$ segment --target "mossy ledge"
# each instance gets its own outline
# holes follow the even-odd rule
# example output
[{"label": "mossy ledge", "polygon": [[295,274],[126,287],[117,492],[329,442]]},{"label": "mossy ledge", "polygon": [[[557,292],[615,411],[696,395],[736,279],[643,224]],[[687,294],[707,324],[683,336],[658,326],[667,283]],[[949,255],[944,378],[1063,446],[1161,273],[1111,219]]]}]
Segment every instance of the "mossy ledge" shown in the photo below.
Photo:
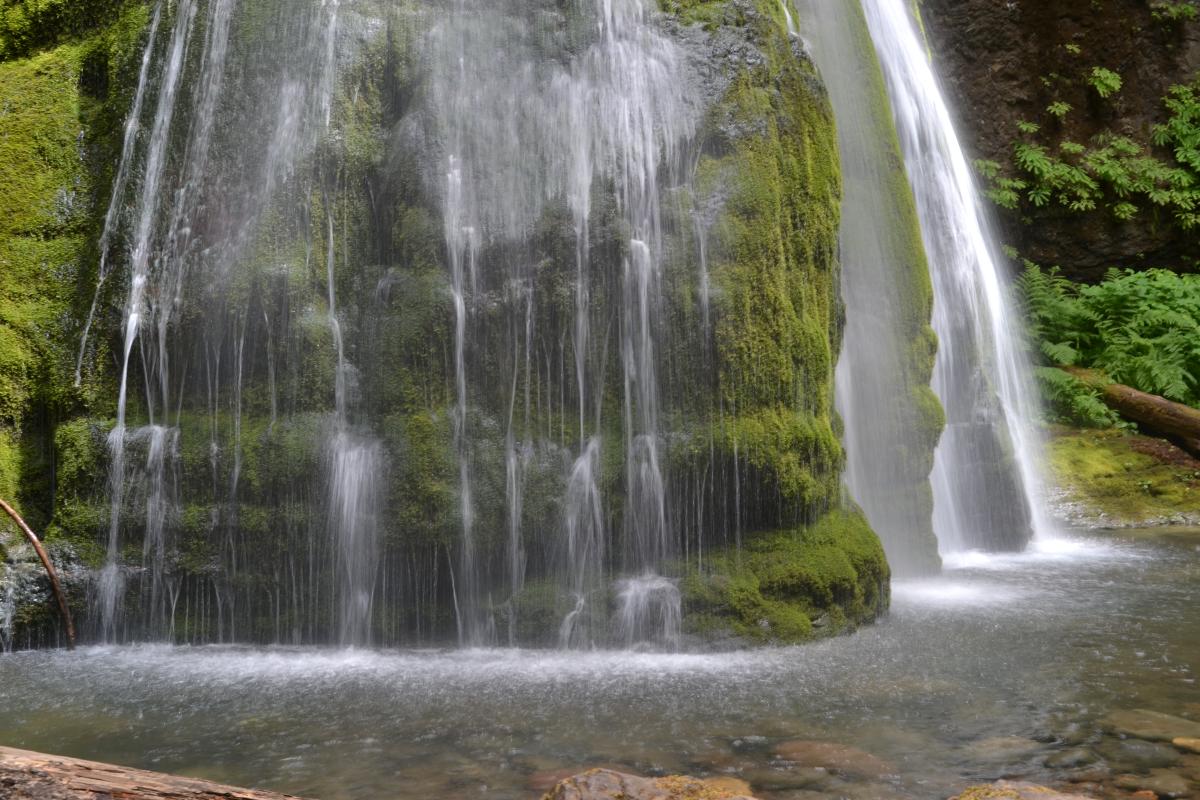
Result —
[{"label": "mossy ledge", "polygon": [[1085,430],[1055,425],[1048,442],[1049,476],[1054,484],[1054,511],[1065,523],[1075,526],[1102,528],[1151,527],[1167,525],[1200,525],[1200,462],[1164,440],[1118,430]]},{"label": "mossy ledge", "polygon": [[702,569],[691,569],[682,582],[687,633],[720,643],[792,644],[847,631],[878,618],[889,606],[889,571],[881,544],[862,514],[856,510],[832,511],[810,526],[753,535],[740,550],[728,550],[705,559]]}]

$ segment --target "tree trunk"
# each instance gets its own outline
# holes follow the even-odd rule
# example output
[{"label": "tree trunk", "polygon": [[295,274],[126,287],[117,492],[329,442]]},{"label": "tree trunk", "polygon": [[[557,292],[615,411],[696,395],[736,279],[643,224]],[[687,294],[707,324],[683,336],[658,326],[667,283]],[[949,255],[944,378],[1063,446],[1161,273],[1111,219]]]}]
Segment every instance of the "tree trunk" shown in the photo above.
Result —
[{"label": "tree trunk", "polygon": [[46,551],[38,538],[12,506],[0,498],[0,506],[14,521],[34,548],[48,575],[66,628],[68,643],[68,649],[74,649],[75,641],[75,631],[69,608],[55,569]]},{"label": "tree trunk", "polygon": [[1099,391],[1105,404],[1124,417],[1169,438],[1194,456],[1200,457],[1200,409],[1174,402],[1160,396],[1150,394],[1113,382],[1100,372],[1067,366],[1064,370],[1088,386]]},{"label": "tree trunk", "polygon": [[100,763],[9,748],[0,747],[0,796],[14,800],[299,800],[289,795],[226,786],[198,779],[180,777]]}]

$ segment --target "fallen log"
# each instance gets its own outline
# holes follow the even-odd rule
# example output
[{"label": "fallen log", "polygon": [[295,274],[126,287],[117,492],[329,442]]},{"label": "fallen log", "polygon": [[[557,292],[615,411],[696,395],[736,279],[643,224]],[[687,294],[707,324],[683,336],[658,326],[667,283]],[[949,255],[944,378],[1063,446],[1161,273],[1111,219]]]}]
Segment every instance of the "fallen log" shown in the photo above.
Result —
[{"label": "fallen log", "polygon": [[65,625],[68,642],[68,649],[74,649],[75,643],[75,632],[70,610],[54,567],[46,551],[38,538],[12,506],[0,498],[0,506],[13,520],[32,545],[48,575],[54,593]]},{"label": "fallen log", "polygon": [[1098,391],[1104,403],[1125,418],[1173,440],[1183,449],[1200,458],[1200,410],[1156,395],[1145,393],[1131,387],[1113,382],[1100,372],[1074,367],[1064,367],[1063,369],[1089,387]]},{"label": "fallen log", "polygon": [[300,800],[290,795],[226,786],[202,780],[175,776],[95,762],[4,747],[0,747],[0,797],[13,800]]}]

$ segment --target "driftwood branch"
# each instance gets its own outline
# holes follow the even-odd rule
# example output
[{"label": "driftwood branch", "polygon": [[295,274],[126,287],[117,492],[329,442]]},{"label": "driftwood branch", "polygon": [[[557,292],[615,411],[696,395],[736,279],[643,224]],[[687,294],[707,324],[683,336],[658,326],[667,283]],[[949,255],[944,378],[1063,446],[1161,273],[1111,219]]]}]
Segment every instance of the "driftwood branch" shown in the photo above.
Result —
[{"label": "driftwood branch", "polygon": [[69,607],[56,571],[49,557],[47,552],[38,538],[12,506],[0,498],[0,506],[17,525],[34,548],[46,571],[52,586],[66,629],[68,641],[68,649],[74,649],[75,641],[75,631]]},{"label": "driftwood branch", "polygon": [[226,786],[202,780],[168,775],[107,764],[4,747],[0,747],[0,796],[14,800],[299,800],[288,795]]},{"label": "driftwood branch", "polygon": [[1194,456],[1200,457],[1200,410],[1156,395],[1146,393],[1121,384],[1115,383],[1098,371],[1068,367],[1063,369],[1088,386],[1099,391],[1103,402],[1122,416],[1171,439]]}]

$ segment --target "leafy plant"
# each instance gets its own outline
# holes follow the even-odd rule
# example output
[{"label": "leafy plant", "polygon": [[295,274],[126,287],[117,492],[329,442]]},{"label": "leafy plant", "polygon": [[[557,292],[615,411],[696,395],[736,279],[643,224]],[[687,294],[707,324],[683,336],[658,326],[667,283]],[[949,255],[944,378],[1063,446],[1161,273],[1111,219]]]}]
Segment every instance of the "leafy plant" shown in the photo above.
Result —
[{"label": "leafy plant", "polygon": [[1158,21],[1168,23],[1176,23],[1195,19],[1200,12],[1195,4],[1194,0],[1158,0],[1151,3],[1152,17]]},{"label": "leafy plant", "polygon": [[[1078,285],[1062,277],[1056,270],[1046,271],[1028,261],[1018,286],[1023,297],[1031,338],[1048,364],[1099,368],[1114,380],[1183,403],[1200,407],[1200,275],[1182,275],[1166,270],[1131,271],[1110,270],[1102,284]],[[1056,389],[1066,398],[1064,384]]]},{"label": "leafy plant", "polygon": [[1064,119],[1068,113],[1072,110],[1072,106],[1066,102],[1060,101],[1055,101],[1048,106],[1046,110],[1051,115],[1060,120]]},{"label": "leafy plant", "polygon": [[[1153,129],[1153,145],[1171,151],[1172,162],[1156,155],[1149,146],[1131,138],[1106,132],[1096,135],[1088,145],[1064,139],[1053,147],[1037,136],[1043,129],[1037,122],[1022,121],[1017,124],[1022,137],[1014,145],[1012,171],[995,162],[977,162],[977,168],[989,183],[988,196],[998,205],[1015,211],[1024,201],[1037,208],[1055,205],[1082,213],[1104,208],[1118,220],[1129,221],[1146,208],[1164,209],[1185,230],[1200,226],[1200,78],[1192,84],[1173,87],[1163,101],[1169,117]],[[1055,102],[1046,111],[1062,119],[1071,109],[1067,103]]]},{"label": "leafy plant", "polygon": [[1119,74],[1106,68],[1100,67],[1093,67],[1088,80],[1090,84],[1102,98],[1106,99],[1121,90],[1123,83]]},{"label": "leafy plant", "polygon": [[1109,428],[1120,424],[1120,417],[1101,400],[1098,392],[1068,373],[1053,367],[1040,367],[1035,370],[1035,377],[1047,407],[1056,421],[1092,428]]}]

